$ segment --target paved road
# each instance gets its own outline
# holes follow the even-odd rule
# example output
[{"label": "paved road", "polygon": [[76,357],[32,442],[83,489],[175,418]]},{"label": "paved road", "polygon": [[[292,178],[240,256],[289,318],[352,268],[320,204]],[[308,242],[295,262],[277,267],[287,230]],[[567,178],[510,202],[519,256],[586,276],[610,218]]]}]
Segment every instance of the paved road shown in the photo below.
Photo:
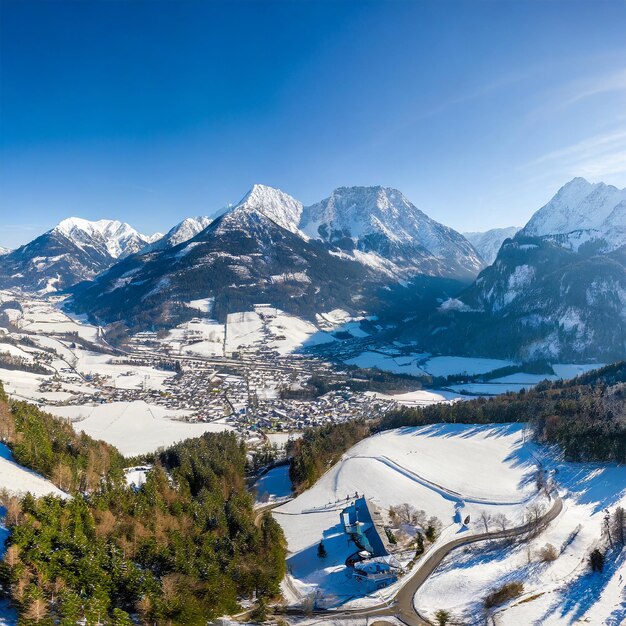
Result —
[{"label": "paved road", "polygon": [[294,498],[290,497],[290,498],[275,502],[259,506],[255,510],[255,517],[254,522],[255,526],[259,527],[261,523],[264,513],[278,507],[290,502]]},{"label": "paved road", "polygon": [[[563,506],[561,498],[556,494],[551,508],[535,523],[499,531],[495,531],[460,537],[449,542],[429,553],[418,563],[416,569],[407,576],[403,585],[387,604],[381,604],[365,609],[346,609],[319,611],[313,612],[318,615],[325,614],[329,616],[356,617],[395,616],[409,626],[429,626],[430,622],[421,617],[415,608],[413,602],[415,594],[442,561],[450,552],[459,547],[482,541],[515,537],[526,533],[532,530],[541,530],[554,520],[561,513]],[[301,615],[302,611],[294,608],[288,608],[285,613]]]}]

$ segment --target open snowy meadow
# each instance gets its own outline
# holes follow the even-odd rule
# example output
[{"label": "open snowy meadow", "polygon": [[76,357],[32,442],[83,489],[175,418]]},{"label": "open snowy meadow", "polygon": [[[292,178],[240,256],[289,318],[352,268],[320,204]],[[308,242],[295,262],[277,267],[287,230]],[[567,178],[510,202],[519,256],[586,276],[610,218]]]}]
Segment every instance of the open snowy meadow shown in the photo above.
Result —
[{"label": "open snowy meadow", "polygon": [[[288,563],[292,576],[288,590],[295,590],[299,596],[315,593],[320,602],[324,596],[329,604],[343,603],[363,593],[349,577],[344,562],[355,549],[344,534],[339,517],[341,511],[355,493],[363,494],[384,511],[395,505],[408,503],[441,520],[443,530],[438,543],[461,531],[461,521],[469,515],[471,520],[465,533],[483,531],[479,517],[483,511],[505,514],[511,526],[522,523],[526,507],[537,498],[534,482],[537,466],[530,447],[525,445],[522,426],[486,426],[436,425],[418,429],[409,428],[390,431],[371,437],[356,445],[310,489],[292,501],[274,510],[275,517],[284,529],[289,545]],[[316,548],[322,539],[330,556],[323,562],[317,557]]]},{"label": "open snowy meadow", "polygon": [[[273,512],[287,536],[289,574],[283,588],[291,602],[299,603],[306,597],[314,597],[319,606],[369,606],[391,596],[403,581],[367,597],[359,585],[349,578],[345,560],[356,549],[347,542],[339,517],[348,497],[358,493],[370,498],[384,512],[391,506],[406,502],[440,519],[444,529],[433,547],[445,544],[451,539],[484,531],[483,512],[492,518],[490,531],[494,529],[493,517],[504,513],[510,527],[521,525],[530,507],[538,503],[546,511],[551,504],[546,496],[537,494],[536,473],[541,466],[545,476],[552,476],[564,503],[563,511],[548,528],[528,544],[505,545],[482,542],[453,551],[416,594],[415,606],[422,615],[431,618],[441,608],[464,620],[483,620],[482,599],[491,589],[509,581],[524,581],[524,595],[505,611],[495,615],[496,624],[568,624],[587,616],[587,623],[618,625],[626,618],[626,608],[620,576],[626,573],[623,560],[610,565],[602,579],[588,573],[587,554],[601,538],[601,524],[605,509],[626,504],[626,468],[609,465],[565,463],[554,456],[552,451],[529,441],[522,425],[448,425],[393,430],[369,438],[350,449],[312,488]],[[539,551],[548,543],[559,551],[556,560],[547,564],[540,560]],[[322,561],[317,555],[317,545],[322,539],[329,555]],[[460,523],[468,514],[471,520],[467,528]]]}]

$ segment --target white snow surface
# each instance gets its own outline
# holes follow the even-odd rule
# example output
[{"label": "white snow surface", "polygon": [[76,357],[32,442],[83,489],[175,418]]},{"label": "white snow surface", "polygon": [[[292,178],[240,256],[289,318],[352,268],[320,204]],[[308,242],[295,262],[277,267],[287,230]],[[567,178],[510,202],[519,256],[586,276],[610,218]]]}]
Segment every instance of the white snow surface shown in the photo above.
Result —
[{"label": "white snow surface", "polygon": [[484,232],[468,232],[462,233],[475,248],[484,260],[489,264],[493,263],[501,246],[505,239],[511,238],[519,231],[521,227],[511,226],[512,227],[498,228],[491,229]]},{"label": "white snow surface", "polygon": [[83,431],[94,439],[103,440],[115,446],[123,455],[132,456],[152,452],[161,447],[169,446],[184,439],[197,437],[206,432],[219,432],[233,428],[223,423],[190,423],[181,420],[191,412],[180,410],[174,410],[140,401],[132,402],[117,402],[91,406],[48,406],[44,409],[55,415],[72,419],[72,425],[77,432]]},{"label": "white snow surface", "polygon": [[289,475],[289,465],[282,465],[270,470],[262,476],[255,482],[254,487],[256,495],[256,502],[261,503],[278,500],[291,496],[292,490],[292,484]]},{"label": "white snow surface", "polygon": [[442,376],[464,374],[473,375],[484,374],[500,368],[516,364],[510,361],[495,359],[452,356],[440,356],[429,359],[422,367],[430,374],[436,376]]},{"label": "white snow surface", "polygon": [[[0,490],[5,489],[9,492],[18,495],[22,495],[28,492],[37,497],[50,494],[64,497],[67,495],[55,486],[47,479],[35,472],[25,468],[14,461],[11,451],[5,444],[0,443]],[[2,548],[2,543],[0,540],[0,548]]]},{"label": "white snow surface", "polygon": [[419,364],[424,355],[410,355],[394,356],[372,351],[365,351],[357,356],[343,361],[349,365],[354,365],[361,368],[376,368],[384,371],[415,376],[422,376],[427,375],[425,371]]},{"label": "white snow surface", "polygon": [[[456,550],[448,556],[416,594],[415,605],[422,614],[432,619],[437,610],[444,608],[467,624],[479,624],[483,613],[482,600],[487,593],[507,582],[523,582],[524,592],[520,598],[495,611],[493,623],[499,626],[563,626],[582,623],[595,625],[616,626],[626,623],[626,608],[624,582],[626,575],[626,550],[611,553],[602,575],[590,573],[587,561],[588,553],[599,544],[605,510],[613,511],[617,506],[626,506],[626,468],[610,464],[566,463],[553,456],[550,450],[526,442],[525,447],[541,460],[545,469],[554,474],[564,505],[562,513],[546,530],[530,542],[511,546],[477,544],[472,548]],[[559,555],[554,562],[543,563],[537,553],[548,544],[554,545]]]},{"label": "white snow surface", "polygon": [[[459,520],[469,514],[473,520],[467,533],[480,531],[478,518],[482,510],[504,513],[513,523],[519,523],[529,502],[534,499],[535,491],[531,478],[536,469],[531,452],[524,444],[523,426],[518,425],[478,426],[455,425],[437,425],[420,428],[409,428],[390,431],[371,437],[356,445],[310,489],[292,501],[274,510],[274,516],[283,528],[288,542],[288,564],[292,572],[293,584],[300,594],[318,593],[321,598],[331,604],[339,604],[362,592],[353,580],[348,577],[344,561],[356,548],[345,539],[338,515],[357,491],[369,498],[384,512],[392,505],[407,502],[440,519],[444,527],[444,537],[460,529]],[[322,564],[317,556],[317,545],[322,538],[330,556]],[[364,601],[379,602],[376,596],[368,596]]]},{"label": "white snow surface", "polygon": [[565,239],[555,239],[558,243],[576,249],[586,241],[596,239],[606,239],[610,250],[626,244],[626,189],[619,189],[601,182],[593,184],[583,178],[577,177],[562,187],[550,201],[533,215],[521,232],[522,235],[537,236],[566,235]]}]

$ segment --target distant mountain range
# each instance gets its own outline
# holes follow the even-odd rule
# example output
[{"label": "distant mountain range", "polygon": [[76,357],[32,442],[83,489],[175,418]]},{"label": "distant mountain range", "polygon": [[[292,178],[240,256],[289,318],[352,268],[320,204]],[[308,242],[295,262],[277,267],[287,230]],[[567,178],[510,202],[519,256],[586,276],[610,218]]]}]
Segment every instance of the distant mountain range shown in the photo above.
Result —
[{"label": "distant mountain range", "polygon": [[63,290],[83,280],[89,280],[110,267],[119,260],[138,252],[162,236],[159,234],[151,236],[142,235],[126,223],[112,220],[89,221],[79,218],[67,218],[49,231],[27,244],[5,254],[0,257],[0,287],[20,288],[26,291],[52,292]]},{"label": "distant mountain range", "polygon": [[[0,259],[0,288],[19,287],[25,290],[47,292],[62,291],[81,281],[90,280],[130,255],[164,252],[194,238],[214,223],[234,213],[260,212],[275,224],[308,244],[317,239],[333,257],[360,263],[384,281],[406,280],[418,275],[449,277],[470,281],[485,264],[470,243],[459,233],[431,219],[408,201],[399,191],[381,187],[338,188],[328,199],[306,208],[298,201],[280,190],[256,184],[240,202],[215,212],[213,217],[186,218],[164,235],[144,236],[127,224],[108,220],[92,222],[78,218],[69,218],[28,244],[6,254]],[[297,272],[297,268],[284,266],[279,273]]]},{"label": "distant mountain range", "polygon": [[493,263],[502,244],[505,240],[514,236],[522,228],[513,226],[511,227],[490,229],[484,232],[466,232],[462,234],[474,247],[479,253],[483,260],[488,264]]},{"label": "distant mountain range", "polygon": [[[185,304],[199,298],[213,298],[213,316],[222,319],[229,312],[244,310],[259,302],[268,302],[289,312],[312,319],[318,313],[340,307],[354,314],[368,313],[382,306],[385,294],[380,291],[400,275],[409,277],[408,267],[414,267],[414,275],[467,277],[470,267],[480,268],[481,262],[473,248],[462,236],[424,217],[430,228],[449,238],[448,249],[454,253],[449,267],[444,264],[442,248],[437,248],[437,257],[422,246],[422,257],[429,261],[418,269],[415,259],[408,257],[404,266],[398,256],[383,256],[390,247],[367,251],[365,258],[346,246],[342,248],[314,233],[308,234],[301,229],[308,211],[297,200],[277,189],[256,184],[243,199],[214,220],[195,236],[175,246],[158,249],[158,244],[142,254],[135,255],[117,264],[94,281],[76,290],[73,307],[100,320],[111,321],[122,319],[141,325],[167,325],[195,313]],[[370,210],[371,189],[355,188],[354,198],[362,197],[364,211]],[[381,233],[390,227],[380,220],[376,223]],[[466,264],[458,263],[465,253]]]},{"label": "distant mountain range", "polygon": [[560,189],[550,202],[536,212],[525,227],[502,245],[493,264],[482,271],[473,284],[456,297],[445,302],[422,323],[403,328],[402,335],[420,338],[426,348],[455,353],[500,356],[527,359],[617,360],[626,357],[626,192],[602,183],[593,184],[577,177]]},{"label": "distant mountain range", "polygon": [[122,320],[135,328],[168,326],[195,315],[188,302],[209,297],[214,318],[223,319],[227,313],[245,310],[262,301],[311,320],[317,313],[340,307],[352,314],[374,314],[397,327],[397,337],[413,341],[432,352],[530,359],[612,359],[626,356],[626,191],[576,178],[567,184],[519,230],[513,227],[463,235],[429,218],[398,191],[383,187],[341,187],[324,200],[307,207],[281,190],[256,184],[240,202],[208,217],[187,218],[164,235],[144,236],[125,223],[103,220],[94,223],[72,217],[26,245],[0,256],[0,286],[42,292],[73,290],[72,306],[100,323]]}]

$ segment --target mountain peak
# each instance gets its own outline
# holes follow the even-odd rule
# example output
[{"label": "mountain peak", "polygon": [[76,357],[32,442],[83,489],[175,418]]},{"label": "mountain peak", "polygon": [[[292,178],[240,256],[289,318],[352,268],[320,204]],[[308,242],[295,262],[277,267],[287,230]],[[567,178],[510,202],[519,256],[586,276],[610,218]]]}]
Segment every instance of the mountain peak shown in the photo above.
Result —
[{"label": "mountain peak", "polygon": [[79,247],[88,246],[93,246],[106,249],[106,253],[114,259],[121,258],[137,252],[148,244],[155,240],[155,236],[146,236],[141,234],[128,224],[117,220],[104,219],[92,221],[77,217],[71,217],[63,220],[49,232],[53,234],[59,234],[67,238]]},{"label": "mountain peak", "polygon": [[[551,200],[534,214],[521,232],[522,235],[543,237],[543,236],[566,235],[588,231],[590,235],[582,239],[596,238],[605,231],[604,223],[618,205],[626,200],[626,189],[620,189],[602,182],[592,183],[581,177],[576,177],[561,187]],[[581,243],[577,236],[575,247]]]},{"label": "mountain peak", "polygon": [[125,226],[129,229],[134,230],[127,224],[123,224],[117,220],[112,220],[104,219],[93,221],[78,217],[70,217],[64,219],[55,226],[53,230],[62,233],[67,236],[69,236],[76,231],[80,231],[91,234],[98,233],[103,234],[118,231],[120,227]]},{"label": "mountain peak", "polygon": [[260,184],[255,184],[239,203],[227,212],[234,214],[240,211],[255,212],[262,214],[283,228],[295,234],[302,234],[298,227],[303,209],[302,203],[280,189]]},{"label": "mountain peak", "polygon": [[472,246],[459,233],[433,220],[415,206],[397,189],[380,186],[354,186],[336,188],[327,199],[305,208],[302,215],[301,228],[310,237],[319,238],[350,253],[355,249],[357,258],[367,258],[372,263],[389,262],[393,265],[393,272],[400,276],[424,273],[435,275],[474,275],[480,270],[482,263]]},{"label": "mountain peak", "polygon": [[186,218],[170,229],[167,233],[156,240],[154,240],[152,244],[147,250],[151,252],[173,247],[191,239],[210,225],[213,220],[205,216],[198,216],[196,217],[190,217]]},{"label": "mountain peak", "polygon": [[302,228],[309,236],[319,237],[319,227],[324,224],[332,230],[355,240],[368,235],[381,232],[391,241],[410,241],[414,239],[418,223],[429,219],[426,215],[409,202],[403,194],[395,189],[379,186],[354,186],[336,188],[327,199],[306,208],[302,217]]}]

